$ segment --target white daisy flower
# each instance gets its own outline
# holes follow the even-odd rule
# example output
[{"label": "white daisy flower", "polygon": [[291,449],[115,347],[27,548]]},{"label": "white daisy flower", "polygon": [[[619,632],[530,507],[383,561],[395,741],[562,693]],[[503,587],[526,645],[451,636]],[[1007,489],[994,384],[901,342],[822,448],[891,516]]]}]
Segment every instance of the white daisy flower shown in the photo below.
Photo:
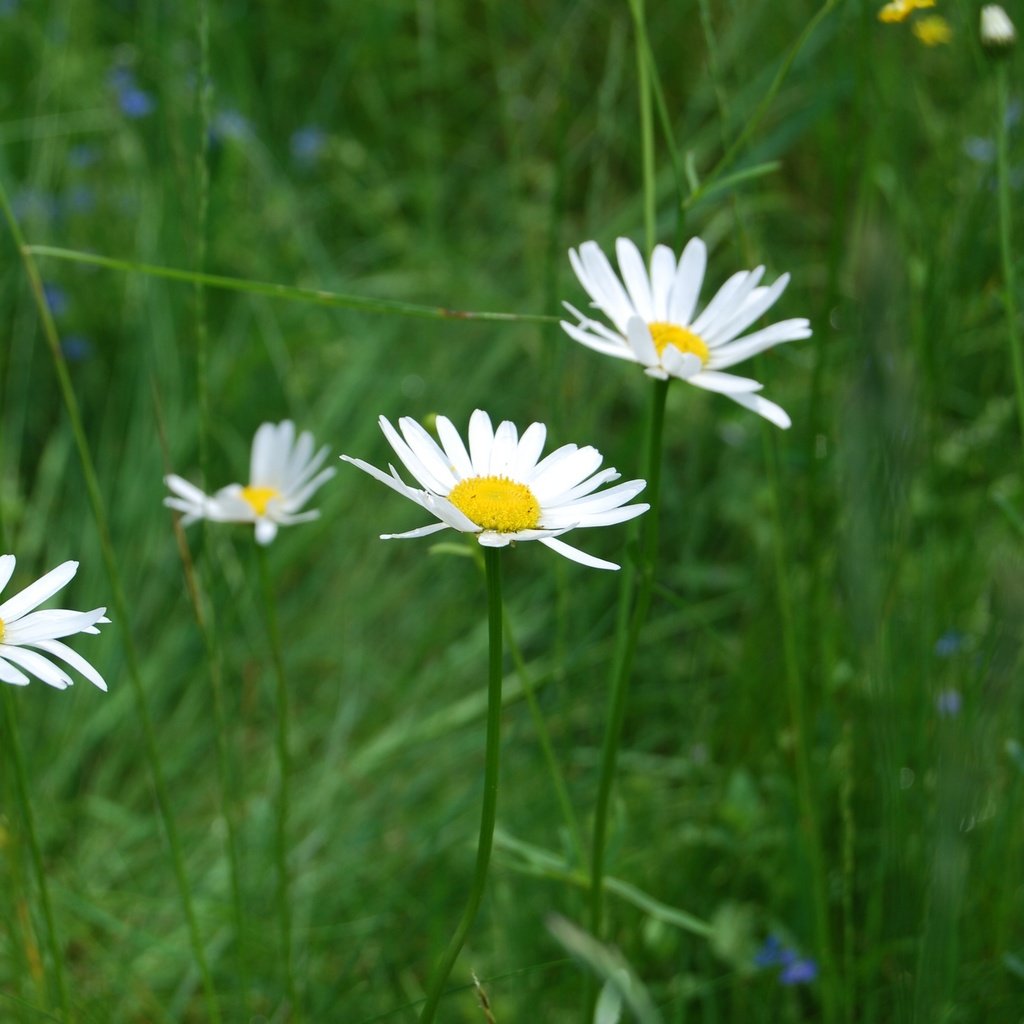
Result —
[{"label": "white daisy flower", "polygon": [[760,382],[721,371],[777,344],[811,336],[809,321],[803,318],[785,320],[739,337],[778,300],[790,279],[785,273],[769,287],[759,287],[765,267],[739,272],[728,279],[698,316],[695,312],[708,258],[705,243],[695,236],[687,245],[677,263],[673,250],[663,245],[655,246],[649,273],[635,244],[627,238],[617,239],[616,250],[621,280],[596,242],[588,241],[568,253],[575,274],[597,308],[614,324],[614,330],[565,303],[566,308],[577,318],[577,325],[562,321],[561,326],[574,339],[600,353],[641,364],[649,376],[664,380],[674,376],[709,391],[719,392],[783,428],[790,427],[790,418],[779,406],[754,393],[762,389]]},{"label": "white daisy flower", "polygon": [[[103,607],[84,612],[61,609],[32,610],[61,590],[75,575],[80,564],[76,561],[66,561],[0,605],[0,681],[15,685],[26,685],[31,681],[27,672],[57,689],[65,689],[75,682],[63,668],[54,663],[53,658],[59,659],[104,691],[108,685],[94,667],[59,639],[79,633],[99,634],[98,625],[109,623]],[[6,587],[15,569],[16,559],[12,553],[0,556],[0,593]]]},{"label": "white daisy flower", "polygon": [[1013,46],[1016,41],[1016,30],[1012,21],[1004,9],[998,4],[982,6],[980,17],[980,32],[981,42],[984,47],[993,51],[1006,50]]},{"label": "white daisy flower", "polygon": [[319,516],[319,510],[299,511],[317,489],[335,474],[335,468],[320,469],[330,451],[326,445],[314,454],[314,438],[307,430],[295,437],[295,426],[290,420],[278,424],[262,423],[254,436],[251,453],[249,483],[245,486],[236,483],[223,487],[211,496],[177,475],[168,475],[163,479],[174,496],[165,498],[164,504],[183,513],[182,524],[186,526],[202,518],[217,522],[254,523],[256,541],[265,546],[274,539],[280,526],[312,520]]},{"label": "white daisy flower", "polygon": [[572,529],[611,525],[629,520],[648,510],[648,504],[627,505],[647,484],[642,480],[628,481],[599,492],[597,488],[620,477],[613,467],[598,471],[603,457],[594,447],[568,444],[539,459],[546,437],[546,426],[533,422],[520,437],[513,423],[504,420],[495,431],[487,413],[477,409],[470,418],[467,449],[452,422],[442,415],[435,418],[440,447],[420,424],[408,416],[399,419],[400,434],[383,415],[378,422],[401,462],[424,489],[407,486],[391,464],[389,474],[361,460],[344,455],[340,456],[433,514],[440,522],[404,533],[382,535],[382,539],[422,537],[447,528],[473,534],[484,547],[503,547],[517,541],[536,540],[572,560],[594,568],[616,569],[620,566],[584,553],[556,538]]}]

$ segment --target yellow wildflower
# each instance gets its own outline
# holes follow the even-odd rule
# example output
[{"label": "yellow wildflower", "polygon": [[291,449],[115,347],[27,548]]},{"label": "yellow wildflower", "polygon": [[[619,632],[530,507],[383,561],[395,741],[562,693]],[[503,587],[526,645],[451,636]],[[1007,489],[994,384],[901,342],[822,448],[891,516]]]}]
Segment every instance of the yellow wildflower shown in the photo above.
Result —
[{"label": "yellow wildflower", "polygon": [[951,26],[942,16],[934,15],[915,21],[912,26],[912,30],[921,43],[929,47],[933,47],[949,43],[953,34]]}]

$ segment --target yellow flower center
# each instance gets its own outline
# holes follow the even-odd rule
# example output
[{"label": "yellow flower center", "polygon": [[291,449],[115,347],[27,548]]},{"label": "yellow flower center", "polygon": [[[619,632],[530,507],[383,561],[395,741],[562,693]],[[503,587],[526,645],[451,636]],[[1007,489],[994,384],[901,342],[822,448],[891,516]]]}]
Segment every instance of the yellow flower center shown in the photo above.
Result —
[{"label": "yellow flower center", "polygon": [[526,485],[498,476],[470,478],[460,481],[448,495],[449,501],[472,521],[483,529],[506,533],[537,528],[540,520],[540,504]]},{"label": "yellow flower center", "polygon": [[280,491],[272,487],[260,487],[249,485],[242,489],[241,496],[249,505],[257,516],[263,516],[266,512],[269,502],[273,499],[280,496]]},{"label": "yellow flower center", "polygon": [[691,353],[697,355],[701,360],[702,364],[706,365],[709,357],[709,349],[707,345],[698,335],[683,327],[663,322],[652,322],[648,326],[657,351],[659,356],[663,354],[666,347],[671,345],[683,353]]},{"label": "yellow flower center", "polygon": [[0,618],[0,643],[4,642],[5,632],[5,626],[4,621]]}]

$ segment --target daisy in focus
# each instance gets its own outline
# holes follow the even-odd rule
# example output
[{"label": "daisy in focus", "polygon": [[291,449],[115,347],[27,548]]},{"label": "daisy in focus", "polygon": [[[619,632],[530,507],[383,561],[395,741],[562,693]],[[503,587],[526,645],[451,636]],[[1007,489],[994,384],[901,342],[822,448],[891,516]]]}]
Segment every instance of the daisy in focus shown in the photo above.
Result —
[{"label": "daisy in focus", "polygon": [[326,445],[314,454],[315,443],[311,433],[304,431],[296,437],[294,424],[288,420],[278,424],[262,423],[253,438],[248,485],[229,484],[210,496],[178,475],[168,475],[164,479],[173,496],[164,499],[164,504],[183,513],[182,525],[187,526],[201,518],[216,522],[254,523],[256,541],[264,546],[273,541],[280,526],[313,520],[319,516],[319,510],[299,511],[317,489],[336,473],[333,467],[321,469],[329,450]]},{"label": "daisy in focus", "polygon": [[[52,659],[58,659],[75,670],[104,692],[108,685],[94,667],[60,640],[78,633],[99,634],[98,625],[109,623],[104,607],[83,612],[61,609],[33,610],[60,590],[76,575],[79,562],[66,561],[0,605],[0,681],[14,685],[27,685],[30,681],[29,674],[58,689],[67,689],[75,680]],[[16,559],[12,553],[0,556],[0,593],[6,587],[15,569]]]},{"label": "daisy in focus", "polygon": [[707,249],[701,238],[692,238],[677,261],[672,250],[664,245],[655,246],[649,272],[634,242],[620,237],[615,245],[621,280],[596,242],[588,241],[569,253],[572,268],[595,307],[611,321],[613,328],[594,320],[566,302],[565,306],[578,322],[560,324],[572,338],[600,353],[641,364],[649,376],[664,380],[674,376],[701,388],[723,394],[781,427],[790,427],[790,417],[777,405],[756,394],[763,386],[754,380],[721,371],[782,342],[808,338],[812,332],[806,318],[781,321],[741,337],[744,332],[779,299],[790,278],[785,273],[769,287],[759,286],[765,267],[739,272],[730,277],[698,315],[696,309],[707,263]]},{"label": "daisy in focus", "polygon": [[649,509],[648,504],[626,504],[647,485],[644,480],[633,480],[599,491],[600,486],[620,478],[614,467],[600,470],[602,456],[594,447],[566,444],[540,459],[547,431],[542,423],[532,423],[520,437],[514,424],[503,420],[495,430],[487,413],[477,409],[470,418],[467,448],[451,421],[441,415],[435,419],[440,446],[417,421],[407,416],[399,419],[400,434],[383,415],[379,426],[402,463],[423,489],[407,485],[389,464],[389,474],[363,461],[346,455],[340,456],[430,512],[440,521],[402,534],[384,534],[380,539],[419,538],[448,528],[474,535],[484,547],[504,547],[516,541],[536,540],[573,561],[594,568],[617,570],[620,566],[585,553],[556,538],[572,529],[612,525],[632,519]]}]

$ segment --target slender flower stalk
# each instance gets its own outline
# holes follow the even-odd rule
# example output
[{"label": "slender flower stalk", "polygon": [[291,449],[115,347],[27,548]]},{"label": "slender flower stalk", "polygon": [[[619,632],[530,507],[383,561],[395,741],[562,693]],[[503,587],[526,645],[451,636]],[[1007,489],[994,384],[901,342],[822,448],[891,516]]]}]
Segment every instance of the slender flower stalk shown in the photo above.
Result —
[{"label": "slender flower stalk", "polygon": [[419,1016],[420,1024],[430,1024],[434,1019],[446,983],[477,914],[486,883],[496,818],[500,760],[500,738],[502,695],[502,608],[500,548],[484,548],[487,593],[489,654],[488,659],[488,695],[485,754],[484,788],[475,869],[466,905],[458,925],[428,984],[427,997]]},{"label": "slender flower stalk", "polygon": [[1012,223],[1008,150],[1008,124],[1009,95],[1008,64],[1002,59],[996,68],[997,99],[996,122],[998,213],[1000,248],[1003,280],[1003,296],[1021,432],[1024,443],[1024,354],[1022,350],[1016,303],[1014,263],[1012,237]]},{"label": "slender flower stalk", "polygon": [[28,775],[13,706],[13,694],[5,687],[1,687],[4,710],[4,744],[12,762],[16,794],[28,842],[30,855],[37,880],[41,905],[53,967],[53,977],[64,1022],[70,1022],[72,1018],[71,1002],[65,974],[64,953],[57,928],[41,847],[38,836],[28,783]]},{"label": "slender flower stalk", "polygon": [[258,545],[257,552],[261,589],[276,686],[276,751],[278,763],[278,800],[275,848],[278,881],[277,894],[279,924],[287,992],[290,1005],[291,1019],[298,1020],[300,1016],[294,971],[289,877],[287,828],[289,812],[290,755],[289,750],[289,702],[282,655],[275,597],[269,574],[265,548]]}]

